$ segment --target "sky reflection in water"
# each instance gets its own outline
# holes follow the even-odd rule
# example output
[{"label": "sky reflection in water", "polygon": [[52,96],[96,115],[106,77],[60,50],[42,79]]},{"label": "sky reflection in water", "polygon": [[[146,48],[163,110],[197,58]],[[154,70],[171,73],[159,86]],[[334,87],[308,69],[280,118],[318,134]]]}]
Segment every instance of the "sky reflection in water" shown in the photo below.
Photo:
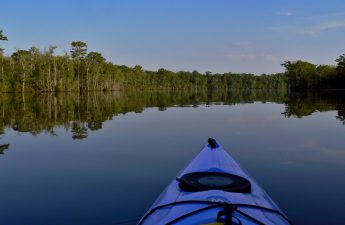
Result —
[{"label": "sky reflection in water", "polygon": [[340,112],[333,110],[315,113],[301,118],[283,116],[287,103],[266,103],[258,102],[247,104],[242,103],[233,105],[206,105],[202,103],[197,107],[169,107],[164,111],[160,111],[154,104],[140,113],[131,112],[118,115],[104,122],[101,129],[89,131],[86,139],[72,139],[71,131],[61,126],[54,128],[56,136],[43,132],[36,135],[20,132],[7,128],[0,138],[0,144],[10,143],[10,147],[0,157],[0,224],[33,224],[37,225],[54,224],[113,224],[124,219],[138,219],[148,208],[160,193],[176,175],[202,148],[208,137],[215,137],[270,195],[292,220],[299,224],[342,224],[345,219],[343,212],[345,181],[345,126],[336,118]]}]

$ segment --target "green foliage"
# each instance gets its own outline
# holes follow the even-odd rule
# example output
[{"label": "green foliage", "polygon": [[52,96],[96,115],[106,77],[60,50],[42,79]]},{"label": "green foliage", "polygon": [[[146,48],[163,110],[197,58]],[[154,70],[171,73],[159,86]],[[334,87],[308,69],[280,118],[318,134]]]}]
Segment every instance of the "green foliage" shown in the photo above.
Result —
[{"label": "green foliage", "polygon": [[3,30],[0,30],[0,40],[4,40],[6,41],[9,39],[4,35],[3,34]]},{"label": "green foliage", "polygon": [[337,71],[340,78],[344,79],[345,75],[345,54],[342,55],[338,58],[336,59],[337,65]]},{"label": "green foliage", "polygon": [[[209,72],[202,74],[195,70],[191,72],[179,71],[181,72],[173,72],[162,68],[157,71],[145,71],[139,64],[133,68],[122,65],[115,65],[104,58],[101,53],[95,52],[87,52],[87,43],[80,41],[72,41],[70,54],[56,55],[54,53],[57,46],[49,46],[48,49],[42,52],[36,47],[32,47],[28,50],[18,50],[9,57],[1,55],[0,66],[1,66],[0,83],[0,92],[60,92],[73,91],[77,92],[90,91],[135,90],[226,90],[273,89],[286,89],[285,75],[279,74],[269,76],[255,76],[251,74],[235,74],[231,73],[217,74],[213,74]],[[0,32],[0,40],[7,40],[7,37]]]},{"label": "green foliage", "polygon": [[97,52],[91,52],[89,53],[88,54],[86,58],[86,62],[87,61],[94,64],[100,63],[104,63],[105,62],[105,58],[102,56],[103,55]]},{"label": "green foliage", "polygon": [[299,60],[294,62],[288,61],[284,62],[282,65],[285,67],[288,80],[289,83],[292,88],[304,87],[307,88],[312,88],[314,84],[314,80],[316,79],[315,75],[316,67],[315,65],[304,61]]},{"label": "green foliage", "polygon": [[[1,29],[0,31],[0,41],[7,41],[8,39],[4,34],[3,36],[3,32]],[[0,47],[0,55],[4,54],[3,53],[3,50],[5,50]]]},{"label": "green foliage", "polygon": [[0,81],[1,92],[50,92],[73,91],[102,91],[121,90],[125,89],[130,90],[222,90],[277,89],[286,89],[285,75],[281,74],[256,76],[252,74],[236,74],[232,73],[216,74],[209,72],[202,74],[197,71],[189,72],[182,71],[178,72],[173,72],[162,68],[157,71],[146,71],[139,65],[132,68],[121,65],[115,65],[106,61],[102,54],[94,51],[87,53],[87,45],[83,42],[77,41],[71,43],[71,48],[70,55],[66,53],[62,56],[53,54],[57,46],[51,46],[43,52],[36,47],[32,47],[28,50],[18,50],[13,53],[11,57],[3,57],[1,64],[3,71]]},{"label": "green foliage", "polygon": [[[322,89],[345,88],[345,53],[336,60],[337,66],[317,65],[304,61],[287,61],[282,64],[286,68],[286,73],[256,76],[252,74],[229,73],[215,74],[208,71],[203,74],[195,70],[191,72],[181,71],[175,72],[162,68],[157,71],[146,71],[139,65],[132,67],[117,65],[107,61],[99,52],[87,52],[87,43],[80,41],[72,41],[70,52],[63,55],[54,55],[56,46],[49,46],[48,50],[42,51],[33,46],[28,50],[16,50],[11,57],[3,56],[2,50],[0,56],[0,92],[53,92],[74,91],[78,92],[89,91],[136,90],[191,90],[195,91],[214,90],[240,90],[303,89]],[[2,33],[0,29],[0,40],[8,40]]]},{"label": "green foliage", "polygon": [[87,53],[87,44],[84,42],[78,41],[74,41],[70,43],[72,48],[70,52],[71,53],[71,57],[74,59],[80,60],[84,58]]},{"label": "green foliage", "polygon": [[[345,62],[344,58],[340,57],[337,61],[338,65],[337,67],[328,65],[321,65],[317,66],[308,62],[299,60],[293,62],[287,61],[282,64],[286,70],[285,74],[286,74],[288,84],[290,88],[295,89],[324,89],[345,88],[344,79],[339,76],[344,70],[341,68],[345,68],[345,63],[342,64],[343,60]],[[344,67],[341,66],[344,65]]]}]

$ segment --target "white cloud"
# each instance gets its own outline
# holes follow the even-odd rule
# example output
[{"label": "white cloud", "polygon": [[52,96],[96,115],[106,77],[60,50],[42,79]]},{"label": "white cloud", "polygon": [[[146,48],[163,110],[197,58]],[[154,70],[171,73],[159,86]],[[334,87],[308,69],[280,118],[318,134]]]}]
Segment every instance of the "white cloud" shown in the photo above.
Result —
[{"label": "white cloud", "polygon": [[279,61],[279,57],[278,57],[275,55],[271,53],[267,53],[263,55],[264,60],[274,62]]},{"label": "white cloud", "polygon": [[249,61],[256,60],[257,56],[253,54],[249,53],[242,53],[238,52],[240,53],[232,53],[225,55],[225,58],[231,61]]},{"label": "white cloud", "polygon": [[[279,32],[287,32],[294,33],[311,36],[317,36],[326,31],[330,30],[341,29],[345,29],[345,12],[330,12],[324,14],[308,16],[299,19],[299,23],[274,26],[269,27],[268,29]],[[279,15],[291,16],[295,14],[291,12],[280,12]]]},{"label": "white cloud", "polygon": [[249,47],[252,43],[248,41],[239,41],[232,44],[235,46],[238,47]]},{"label": "white cloud", "polygon": [[225,56],[226,59],[230,61],[239,62],[257,61],[270,62],[274,62],[281,61],[281,57],[278,56],[272,53],[249,53],[237,52],[235,53],[230,53],[226,55]]},{"label": "white cloud", "polygon": [[325,20],[344,18],[345,14],[345,12],[330,12],[332,13],[327,13],[319,15],[317,15],[307,16],[306,19],[313,20]]},{"label": "white cloud", "polygon": [[334,20],[330,21],[325,21],[321,22],[308,26],[290,26],[292,25],[284,26],[277,26],[269,27],[270,30],[280,32],[290,32],[302,34],[315,37],[328,30],[341,29],[345,29],[345,20]]},{"label": "white cloud", "polygon": [[303,30],[302,30],[305,34],[313,36],[316,36],[323,32],[327,30],[334,29],[345,29],[345,20],[341,20],[339,21],[325,21],[310,27]]},{"label": "white cloud", "polygon": [[277,14],[284,16],[290,17],[296,14],[293,13],[291,12],[286,11],[288,12],[280,12]]}]

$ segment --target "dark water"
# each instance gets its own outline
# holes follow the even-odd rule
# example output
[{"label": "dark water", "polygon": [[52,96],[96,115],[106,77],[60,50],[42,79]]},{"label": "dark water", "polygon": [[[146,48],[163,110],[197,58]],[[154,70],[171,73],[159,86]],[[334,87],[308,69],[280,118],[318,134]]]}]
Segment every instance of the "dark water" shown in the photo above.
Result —
[{"label": "dark water", "polygon": [[297,224],[344,224],[345,180],[345,96],[343,92],[310,93],[254,92],[226,93],[162,93],[108,92],[79,95],[73,94],[27,96],[4,94],[0,96],[0,143],[1,147],[0,164],[0,224],[13,225],[91,225],[134,224],[171,180],[199,151],[205,144],[208,137],[216,137],[250,175],[263,187],[290,218]]}]

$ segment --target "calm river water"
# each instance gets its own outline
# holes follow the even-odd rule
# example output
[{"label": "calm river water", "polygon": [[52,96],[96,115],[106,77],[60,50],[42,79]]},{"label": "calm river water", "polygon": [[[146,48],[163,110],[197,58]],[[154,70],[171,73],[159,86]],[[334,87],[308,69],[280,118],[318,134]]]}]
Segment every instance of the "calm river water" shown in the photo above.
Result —
[{"label": "calm river water", "polygon": [[271,92],[211,93],[174,93],[158,92],[132,93],[110,92],[79,95],[71,94],[28,96],[4,94],[0,96],[0,180],[0,225],[92,225],[135,224],[157,197],[182,168],[195,156],[206,143],[208,137],[215,137],[254,179],[263,187],[286,214],[297,224],[344,224],[345,218],[345,103],[344,92],[291,94]]}]

